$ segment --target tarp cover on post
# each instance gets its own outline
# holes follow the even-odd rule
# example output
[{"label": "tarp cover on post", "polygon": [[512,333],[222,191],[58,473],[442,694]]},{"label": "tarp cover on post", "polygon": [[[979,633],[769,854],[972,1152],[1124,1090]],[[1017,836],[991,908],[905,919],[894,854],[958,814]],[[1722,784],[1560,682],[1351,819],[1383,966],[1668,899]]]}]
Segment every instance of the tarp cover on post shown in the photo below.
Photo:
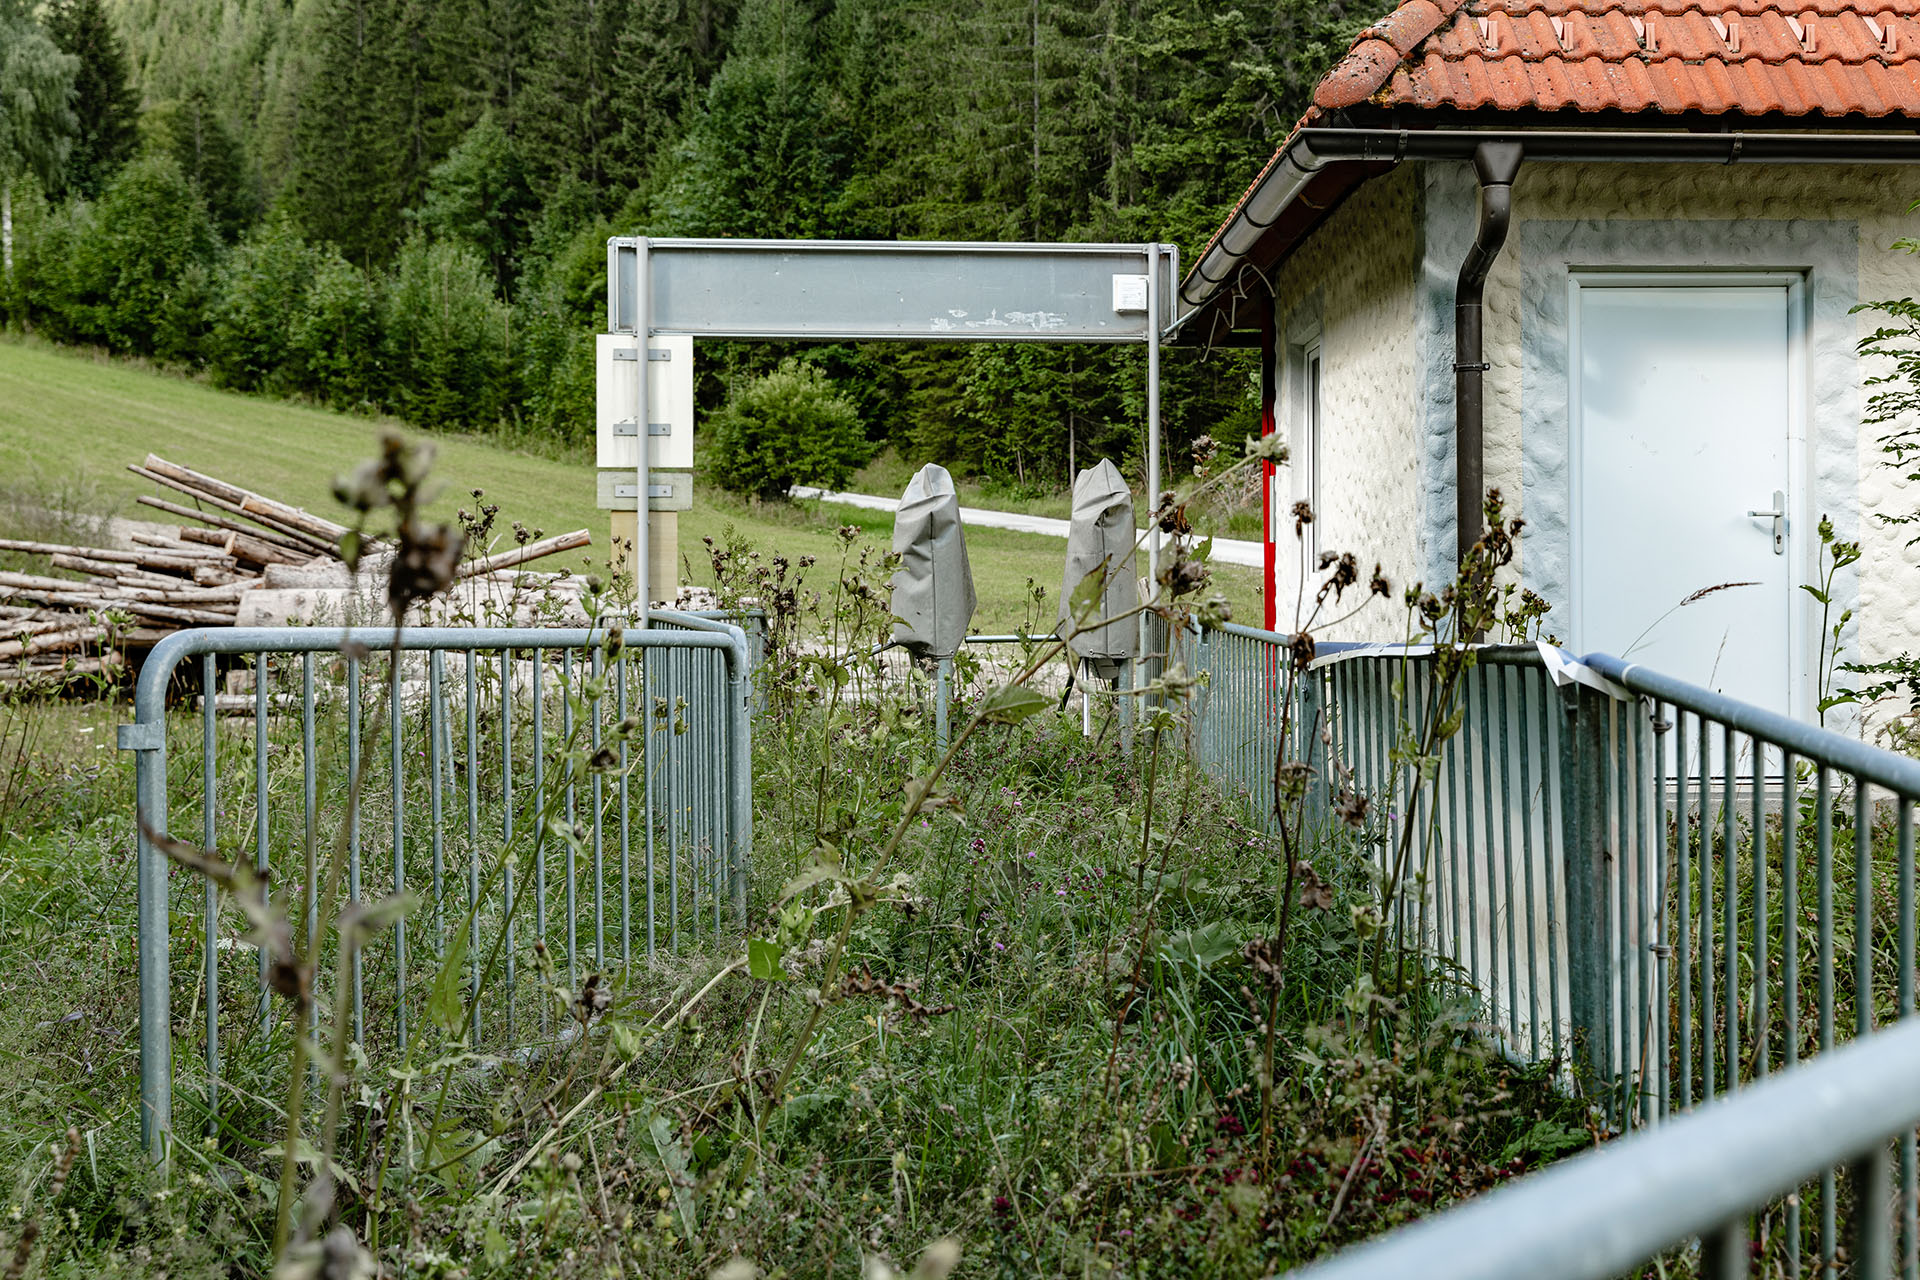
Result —
[{"label": "tarp cover on post", "polygon": [[891,583],[891,611],[895,618],[893,639],[918,657],[950,658],[963,643],[978,602],[966,550],[957,494],[951,475],[943,466],[927,464],[909,481],[896,512],[892,549],[902,557]]},{"label": "tarp cover on post", "polygon": [[1121,664],[1135,656],[1138,625],[1134,616],[1111,626],[1104,621],[1132,613],[1140,603],[1134,556],[1137,533],[1134,524],[1132,496],[1117,467],[1108,459],[1078,473],[1073,488],[1071,519],[1061,597],[1061,633],[1071,630],[1072,598],[1089,574],[1110,566],[1100,604],[1082,620],[1080,631],[1067,637],[1073,654],[1088,662],[1097,676],[1106,680],[1117,677]]}]

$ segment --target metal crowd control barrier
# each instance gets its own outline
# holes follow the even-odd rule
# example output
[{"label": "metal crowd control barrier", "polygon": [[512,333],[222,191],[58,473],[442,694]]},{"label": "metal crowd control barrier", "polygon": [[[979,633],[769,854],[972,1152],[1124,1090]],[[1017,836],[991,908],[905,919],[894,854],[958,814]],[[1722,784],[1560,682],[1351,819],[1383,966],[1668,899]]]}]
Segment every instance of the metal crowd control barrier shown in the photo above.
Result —
[{"label": "metal crowd control barrier", "polygon": [[[1890,1146],[1920,1124],[1920,1022],[1910,1022],[1821,1056],[1817,1061],[1708,1105],[1660,1130],[1640,1133],[1520,1179],[1447,1211],[1291,1273],[1314,1280],[1376,1280],[1381,1277],[1418,1276],[1425,1280],[1601,1280],[1650,1274],[1646,1267],[1697,1237],[1702,1243],[1697,1274],[1715,1280],[1782,1272],[1777,1266],[1754,1267],[1748,1221],[1761,1208],[1817,1177],[1831,1184],[1841,1167],[1849,1172],[1851,1218],[1847,1262],[1858,1280],[1883,1280],[1893,1274]],[[1902,1274],[1912,1275],[1910,1251]]]},{"label": "metal crowd control barrier", "polygon": [[[551,997],[541,981],[521,982],[530,958],[548,963],[575,989],[585,973],[609,971],[744,921],[752,834],[749,642],[739,627],[691,615],[655,612],[645,630],[541,629],[413,629],[400,632],[397,680],[391,670],[392,629],[206,629],[176,633],[155,646],[138,678],[134,723],[121,727],[120,747],[136,752],[142,1129],[150,1153],[161,1156],[172,1121],[172,942],[198,950],[189,1019],[201,1022],[205,1123],[218,1123],[225,1061],[277,1032],[264,958],[222,936],[222,905],[212,885],[174,870],[147,832],[168,833],[170,810],[198,808],[193,837],[220,856],[271,872],[275,902],[311,930],[329,858],[344,853],[343,904],[407,890],[422,895],[420,906],[357,957],[336,1015],[352,1019],[352,1039],[371,1056],[404,1056],[420,1031],[431,980],[463,922],[474,1044],[530,1043],[555,1031]],[[166,697],[182,664],[199,658],[199,714],[167,713]],[[501,942],[499,985],[480,993],[480,956]],[[221,695],[223,670],[252,687]]]},{"label": "metal crowd control barrier", "polygon": [[[1269,823],[1282,722],[1298,731],[1289,757],[1314,769],[1308,825],[1323,821],[1328,792],[1346,784],[1368,799],[1367,821],[1355,838],[1368,858],[1390,859],[1410,814],[1413,884],[1393,922],[1475,989],[1489,1033],[1520,1059],[1560,1063],[1620,1127],[1653,1126],[1915,1011],[1914,801],[1920,797],[1920,763],[1600,654],[1582,660],[1586,682],[1554,679],[1538,647],[1482,648],[1460,678],[1451,706],[1463,718],[1438,751],[1429,780],[1416,788],[1409,735],[1431,715],[1438,693],[1433,655],[1320,646],[1330,661],[1288,686],[1288,637],[1233,626],[1199,636],[1195,666],[1210,676],[1200,700],[1194,750],[1204,767]],[[1773,1238],[1810,1242],[1825,1265],[1836,1258],[1838,1195],[1830,1172],[1816,1188],[1788,1199]],[[1906,1132],[1898,1153],[1904,1276],[1918,1275],[1915,1140]]]}]

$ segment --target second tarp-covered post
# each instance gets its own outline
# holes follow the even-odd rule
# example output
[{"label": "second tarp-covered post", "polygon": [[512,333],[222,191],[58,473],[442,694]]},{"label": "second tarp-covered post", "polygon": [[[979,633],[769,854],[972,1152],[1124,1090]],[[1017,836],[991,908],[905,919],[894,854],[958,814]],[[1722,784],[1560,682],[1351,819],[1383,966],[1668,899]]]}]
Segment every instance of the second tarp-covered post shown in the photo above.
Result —
[{"label": "second tarp-covered post", "polygon": [[936,740],[946,742],[950,661],[966,637],[978,602],[966,550],[957,494],[952,477],[944,467],[928,463],[908,483],[896,512],[892,550],[902,558],[891,582],[891,611],[895,619],[892,639],[916,657],[937,663],[940,684],[936,698]]},{"label": "second tarp-covered post", "polygon": [[[1124,673],[1137,652],[1139,591],[1135,558],[1136,534],[1132,496],[1117,467],[1108,459],[1080,472],[1074,482],[1071,520],[1061,596],[1061,630],[1075,656],[1083,665],[1083,675],[1113,681]],[[1090,601],[1082,589],[1092,575],[1104,573],[1104,581],[1095,577],[1097,595]]]}]

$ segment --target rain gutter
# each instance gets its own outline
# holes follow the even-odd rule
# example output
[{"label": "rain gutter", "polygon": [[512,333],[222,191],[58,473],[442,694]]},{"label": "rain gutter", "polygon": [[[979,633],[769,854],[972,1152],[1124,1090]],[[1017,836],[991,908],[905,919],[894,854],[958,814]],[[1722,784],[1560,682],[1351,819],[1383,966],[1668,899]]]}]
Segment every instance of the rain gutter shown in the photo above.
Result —
[{"label": "rain gutter", "polygon": [[[1244,286],[1238,277],[1251,273],[1263,295],[1271,290],[1264,273],[1282,254],[1259,264],[1252,257],[1267,232],[1287,214],[1306,212],[1293,243],[1303,239],[1344,194],[1370,174],[1350,171],[1343,186],[1337,168],[1385,171],[1407,161],[1472,160],[1479,180],[1479,214],[1474,242],[1462,264],[1456,290],[1455,323],[1456,549],[1461,562],[1482,532],[1481,490],[1484,484],[1482,302],[1485,281],[1505,241],[1511,210],[1511,187],[1521,160],[1733,164],[1920,163],[1920,136],[1910,133],[1852,134],[1643,131],[1584,131],[1448,129],[1408,130],[1307,127],[1297,131],[1256,182],[1178,288],[1175,319],[1168,338],[1217,299],[1230,281],[1229,305]],[[1333,190],[1312,190],[1322,178],[1333,178]],[[1208,319],[1208,339],[1217,331],[1217,319]]]},{"label": "rain gutter", "polygon": [[1920,136],[1913,133],[1852,134],[1500,129],[1373,129],[1309,127],[1298,129],[1181,283],[1177,297],[1177,318],[1169,336],[1201,309],[1249,260],[1263,234],[1292,206],[1311,182],[1336,165],[1363,165],[1389,169],[1405,161],[1472,160],[1482,144],[1522,145],[1529,161],[1561,161],[1736,164],[1920,163]]}]

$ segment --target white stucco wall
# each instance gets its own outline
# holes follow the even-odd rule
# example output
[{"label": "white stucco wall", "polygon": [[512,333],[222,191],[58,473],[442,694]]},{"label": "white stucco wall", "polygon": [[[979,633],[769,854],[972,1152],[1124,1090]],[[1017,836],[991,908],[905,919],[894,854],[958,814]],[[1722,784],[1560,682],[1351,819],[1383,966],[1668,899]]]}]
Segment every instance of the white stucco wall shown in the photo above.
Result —
[{"label": "white stucco wall", "polygon": [[[1297,448],[1306,404],[1301,349],[1317,337],[1322,361],[1321,499],[1317,511],[1321,549],[1353,552],[1362,564],[1361,594],[1377,560],[1397,591],[1391,604],[1374,604],[1345,625],[1313,628],[1320,639],[1397,638],[1404,622],[1396,594],[1409,577],[1420,578],[1424,554],[1420,520],[1421,455],[1414,390],[1422,344],[1417,319],[1423,193],[1417,169],[1404,168],[1360,187],[1288,260],[1274,278],[1279,349],[1277,426]],[[1303,472],[1297,467],[1281,469],[1276,510],[1276,626],[1284,632],[1294,628],[1301,556],[1290,513],[1294,499],[1305,496]]]},{"label": "white stucco wall", "polygon": [[[1526,165],[1515,188],[1513,230],[1488,287],[1486,457],[1488,481],[1519,497],[1533,525],[1522,576],[1545,594],[1565,593],[1563,482],[1546,482],[1565,462],[1565,273],[1569,265],[1602,267],[1790,269],[1806,273],[1811,314],[1808,339],[1809,510],[1832,515],[1843,536],[1860,538],[1865,553],[1856,576],[1842,583],[1843,597],[1859,609],[1848,648],[1869,660],[1920,647],[1920,554],[1903,546],[1906,534],[1880,526],[1871,513],[1909,510],[1920,497],[1880,463],[1879,428],[1860,427],[1868,368],[1853,357],[1854,344],[1878,326],[1873,313],[1848,314],[1854,303],[1920,294],[1920,259],[1892,246],[1920,226],[1906,208],[1920,192],[1920,171],[1862,166]],[[1429,198],[1429,254],[1471,232],[1474,200],[1469,175],[1433,178],[1453,199]],[[1802,580],[1813,572],[1814,531],[1801,529]]]}]

